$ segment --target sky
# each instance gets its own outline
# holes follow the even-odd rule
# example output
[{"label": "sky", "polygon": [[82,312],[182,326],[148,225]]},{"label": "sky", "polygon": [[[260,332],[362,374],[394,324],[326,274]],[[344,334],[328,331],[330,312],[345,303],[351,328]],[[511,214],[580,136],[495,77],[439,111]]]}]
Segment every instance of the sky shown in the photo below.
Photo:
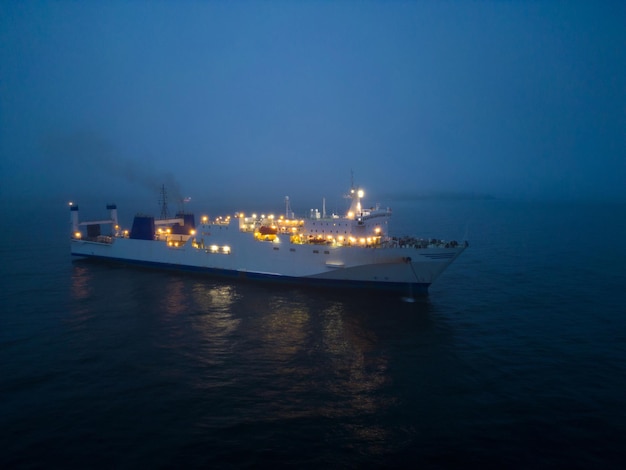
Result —
[{"label": "sky", "polygon": [[476,1],[358,2],[354,1],[190,2],[159,1],[65,2],[0,2],[0,197],[7,200],[23,198],[116,200],[125,197],[154,200],[161,184],[167,184],[172,198],[187,196],[213,204],[250,203],[340,195],[354,182],[379,200],[433,194],[480,194],[521,199],[626,200],[626,2]]}]

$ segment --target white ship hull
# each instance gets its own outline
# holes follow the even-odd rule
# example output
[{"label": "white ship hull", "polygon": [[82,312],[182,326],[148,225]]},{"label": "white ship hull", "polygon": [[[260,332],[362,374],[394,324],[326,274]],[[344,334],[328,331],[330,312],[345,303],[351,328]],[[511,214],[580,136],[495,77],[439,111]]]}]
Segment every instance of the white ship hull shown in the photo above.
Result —
[{"label": "white ship hull", "polygon": [[[72,229],[71,253],[75,256],[139,265],[198,272],[229,277],[337,287],[373,288],[410,294],[427,292],[428,286],[468,247],[466,243],[391,237],[386,233],[391,210],[376,208],[364,209],[361,203],[363,191],[352,188],[351,193],[352,205],[345,217],[320,215],[316,209],[308,219],[296,219],[290,211],[287,198],[287,215],[276,218],[272,215],[247,217],[242,213],[210,221],[203,215],[201,224],[196,225],[193,214],[179,212],[174,219],[136,216],[131,231],[120,229],[117,222],[117,209],[115,205],[106,206],[111,212],[111,219],[89,222],[78,222],[78,207],[70,204]],[[99,229],[102,224],[112,225],[111,236],[102,236]]]},{"label": "white ship hull", "polygon": [[246,233],[235,233],[226,240],[212,240],[219,246],[229,246],[229,253],[213,252],[209,249],[194,248],[190,242],[180,247],[169,247],[166,242],[113,238],[111,244],[80,240],[71,240],[71,255],[113,261],[122,263],[198,272],[221,276],[340,287],[365,287],[403,292],[426,292],[428,287],[466,247],[460,246],[453,248],[372,248],[307,245],[297,245],[255,241]]}]

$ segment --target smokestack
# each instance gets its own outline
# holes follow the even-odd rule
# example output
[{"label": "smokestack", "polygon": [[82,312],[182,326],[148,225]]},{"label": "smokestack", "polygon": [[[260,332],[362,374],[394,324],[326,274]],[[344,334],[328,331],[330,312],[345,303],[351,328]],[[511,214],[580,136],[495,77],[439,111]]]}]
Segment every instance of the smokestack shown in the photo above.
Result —
[{"label": "smokestack", "polygon": [[112,221],[113,227],[112,226],[112,231],[115,235],[118,229],[118,217],[116,204],[109,204],[105,207],[110,211],[110,217]]},{"label": "smokestack", "polygon": [[79,233],[78,206],[73,204],[72,202],[69,203],[71,215],[70,221],[72,226],[72,237],[76,237],[76,234]]}]

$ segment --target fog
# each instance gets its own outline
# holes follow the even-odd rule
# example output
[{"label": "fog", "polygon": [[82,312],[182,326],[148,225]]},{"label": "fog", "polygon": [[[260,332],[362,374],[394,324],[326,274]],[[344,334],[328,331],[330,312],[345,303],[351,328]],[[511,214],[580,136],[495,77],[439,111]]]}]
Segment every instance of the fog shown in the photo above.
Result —
[{"label": "fog", "polygon": [[23,199],[114,201],[129,199],[156,202],[161,184],[166,184],[173,200],[190,197],[195,204],[242,208],[269,203],[280,208],[286,195],[306,210],[312,200],[338,201],[354,180],[378,201],[417,197],[483,197],[570,200],[626,200],[626,4],[618,2],[314,2],[4,2],[0,5],[1,131],[0,195],[4,200]]}]

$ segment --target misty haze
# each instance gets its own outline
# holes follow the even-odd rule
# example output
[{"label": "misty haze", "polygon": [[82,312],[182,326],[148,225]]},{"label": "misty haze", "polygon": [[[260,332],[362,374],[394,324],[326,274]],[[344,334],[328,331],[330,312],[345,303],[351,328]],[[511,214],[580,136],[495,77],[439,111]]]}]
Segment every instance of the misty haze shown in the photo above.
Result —
[{"label": "misty haze", "polygon": [[256,200],[279,201],[286,195],[309,200],[339,196],[349,185],[351,170],[376,199],[392,199],[394,195],[477,194],[531,200],[626,200],[625,80],[624,7],[618,2],[604,8],[582,3],[563,8],[560,4],[406,4],[390,6],[383,3],[329,5],[217,4],[155,5],[45,3],[41,4],[9,4],[2,6],[1,177],[3,199],[46,198],[60,202],[81,197],[154,199],[156,180],[208,204]]},{"label": "misty haze", "polygon": [[626,2],[281,1],[85,2],[0,2],[0,197],[4,226],[0,233],[0,468],[624,468],[625,452],[626,315]]}]

